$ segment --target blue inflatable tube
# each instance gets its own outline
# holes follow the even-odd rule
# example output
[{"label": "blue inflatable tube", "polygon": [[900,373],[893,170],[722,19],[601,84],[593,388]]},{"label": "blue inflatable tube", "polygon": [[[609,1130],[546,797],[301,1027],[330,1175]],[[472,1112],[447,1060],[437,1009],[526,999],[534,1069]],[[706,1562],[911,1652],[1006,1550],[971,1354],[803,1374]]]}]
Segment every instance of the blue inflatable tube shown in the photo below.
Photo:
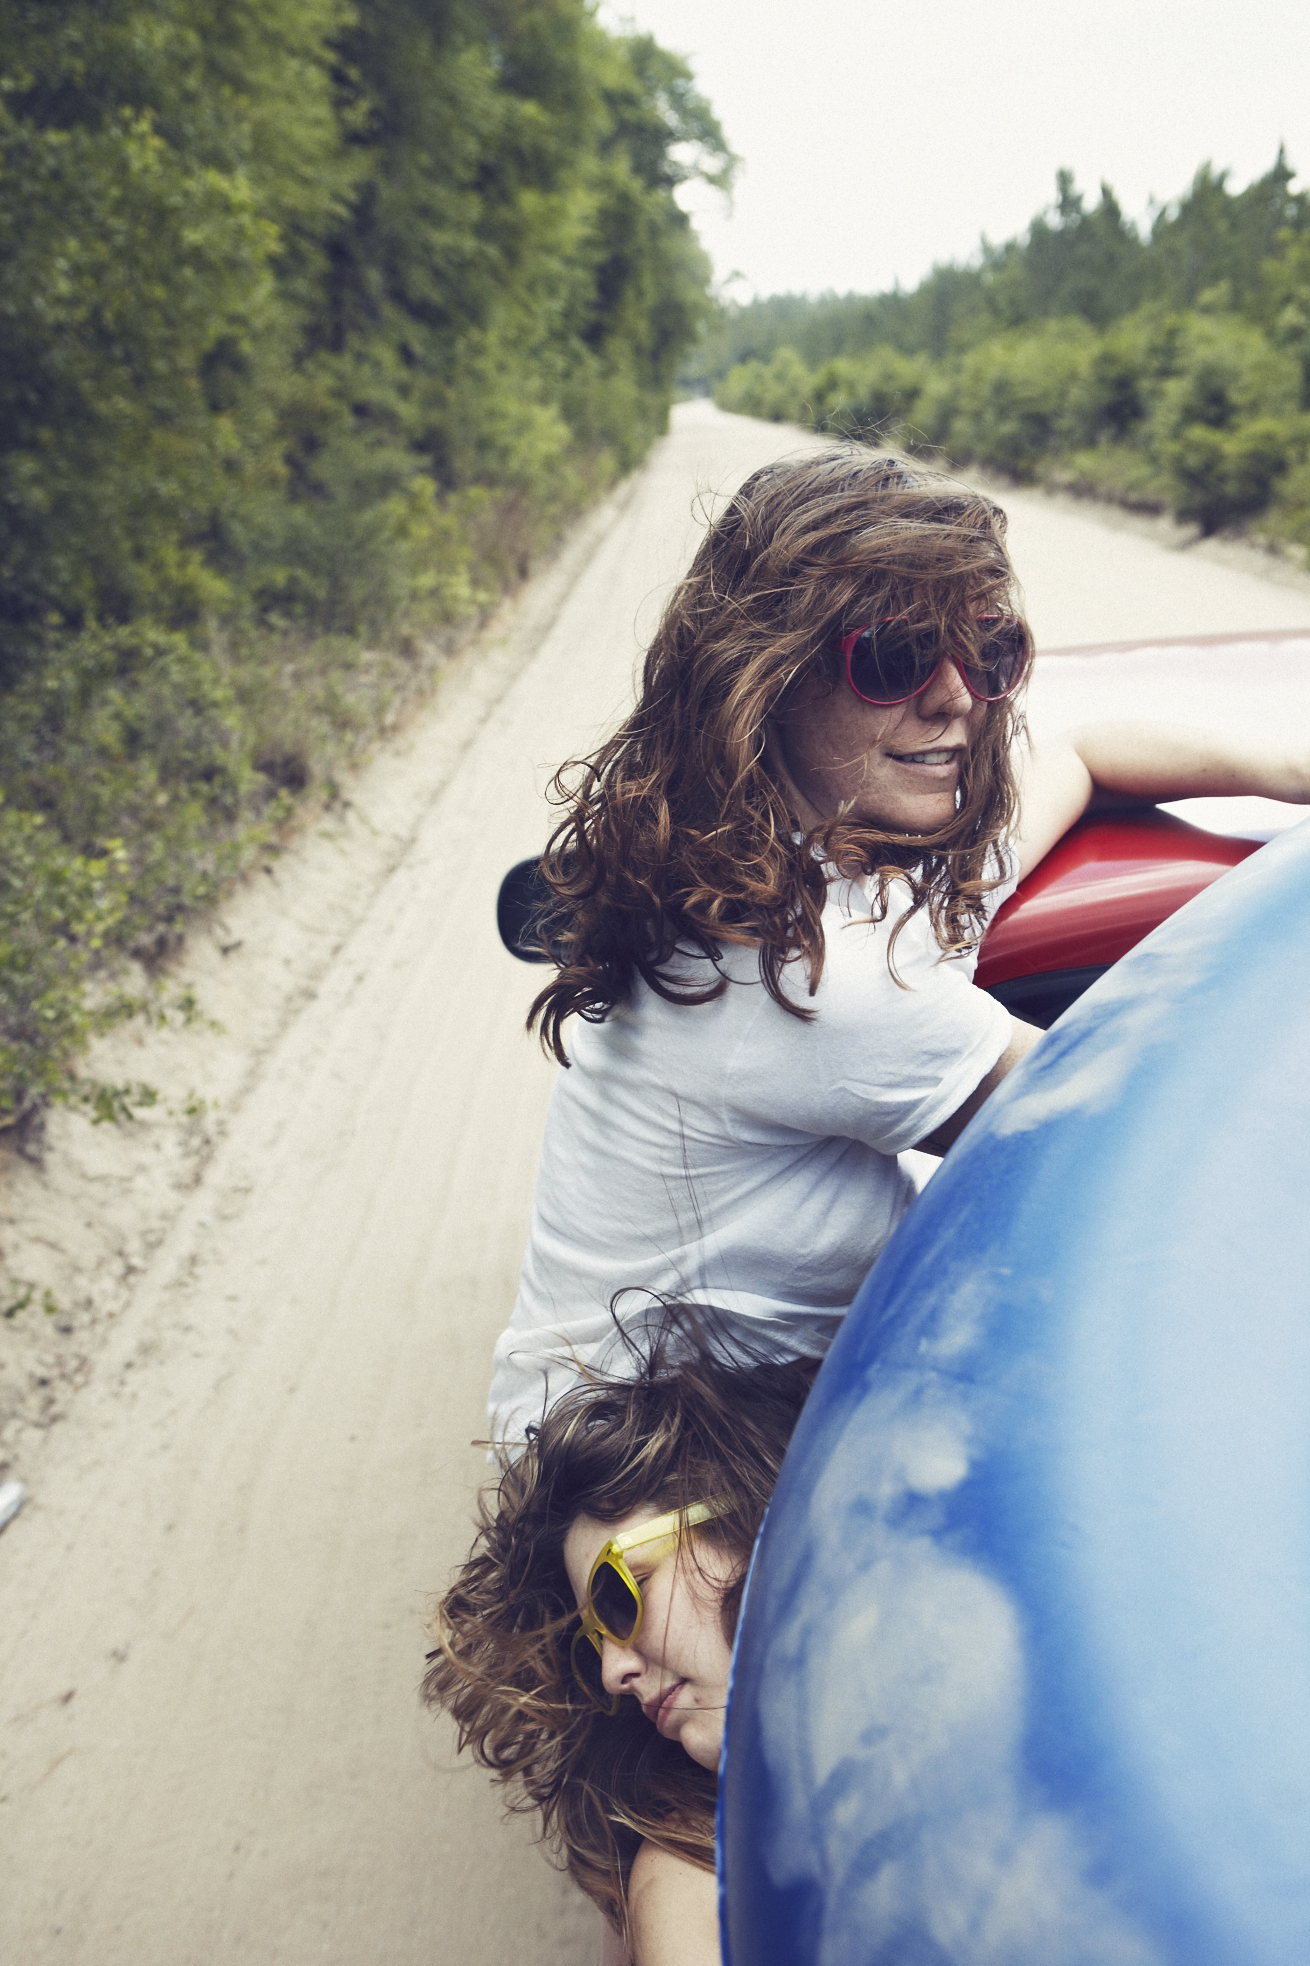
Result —
[{"label": "blue inflatable tube", "polygon": [[757,1553],[740,1630],[721,1800],[720,1859],[725,1957],[731,1966],[1296,1966],[1310,1960],[1310,826],[1300,825],[1227,875],[1152,934],[1068,1013],[972,1124],[878,1262],[825,1364],[786,1461]]}]

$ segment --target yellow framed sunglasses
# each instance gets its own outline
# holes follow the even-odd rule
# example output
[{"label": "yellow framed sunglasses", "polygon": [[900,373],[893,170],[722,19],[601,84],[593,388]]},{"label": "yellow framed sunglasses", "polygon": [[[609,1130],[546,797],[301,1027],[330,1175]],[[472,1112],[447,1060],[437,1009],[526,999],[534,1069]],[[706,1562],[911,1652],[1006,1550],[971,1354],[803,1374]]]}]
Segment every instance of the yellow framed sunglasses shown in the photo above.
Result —
[{"label": "yellow framed sunglasses", "polygon": [[630,1644],[641,1630],[645,1609],[642,1589],[624,1560],[630,1551],[664,1540],[680,1540],[685,1532],[724,1513],[725,1504],[710,1499],[661,1515],[605,1543],[590,1570],[580,1626],[571,1645],[570,1660],[573,1675],[594,1707],[612,1717],[619,1711],[620,1697],[609,1695],[602,1682],[603,1643],[606,1638],[618,1644]]}]

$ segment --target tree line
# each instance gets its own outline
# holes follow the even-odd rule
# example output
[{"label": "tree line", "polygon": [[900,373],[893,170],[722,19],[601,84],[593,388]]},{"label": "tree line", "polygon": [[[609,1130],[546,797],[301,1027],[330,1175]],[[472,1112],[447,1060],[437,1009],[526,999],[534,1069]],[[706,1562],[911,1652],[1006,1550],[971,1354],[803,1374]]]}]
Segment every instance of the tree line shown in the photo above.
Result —
[{"label": "tree line", "polygon": [[687,369],[692,386],[711,386],[725,408],[837,431],[891,436],[1027,480],[1040,480],[1197,523],[1203,533],[1254,522],[1264,534],[1310,548],[1310,193],[1293,191],[1294,171],[1281,149],[1271,170],[1239,191],[1224,173],[1202,166],[1186,193],[1140,228],[1127,221],[1108,185],[1090,206],[1067,171],[1057,174],[1055,205],[1035,218],[1022,238],[982,248],[970,263],[938,265],[916,289],[869,296],[781,296],[724,309]]},{"label": "tree line", "polygon": [[102,1116],[131,1104],[131,1089],[84,1086],[72,1062],[88,1033],[132,1004],[87,981],[114,951],[158,958],[289,810],[417,687],[442,636],[520,578],[567,518],[635,462],[665,422],[676,369],[708,316],[708,265],[674,193],[689,175],[726,185],[733,159],[684,63],[643,35],[603,32],[587,0],[7,0],[0,12],[0,1127],[54,1097],[87,1097]]}]

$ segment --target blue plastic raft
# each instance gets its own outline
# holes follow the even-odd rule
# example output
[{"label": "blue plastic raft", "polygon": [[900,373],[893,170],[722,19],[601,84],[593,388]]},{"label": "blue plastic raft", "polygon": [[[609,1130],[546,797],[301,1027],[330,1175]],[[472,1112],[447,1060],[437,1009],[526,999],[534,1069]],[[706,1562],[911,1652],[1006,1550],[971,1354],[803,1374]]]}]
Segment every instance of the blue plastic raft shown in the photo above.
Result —
[{"label": "blue plastic raft", "polygon": [[1299,1966],[1310,1960],[1310,826],[1301,825],[1248,860],[1159,928],[1070,1011],[974,1122],[889,1245],[835,1343],[798,1430],[757,1553],[739,1640],[721,1810],[720,1859],[726,1960],[733,1966]]}]

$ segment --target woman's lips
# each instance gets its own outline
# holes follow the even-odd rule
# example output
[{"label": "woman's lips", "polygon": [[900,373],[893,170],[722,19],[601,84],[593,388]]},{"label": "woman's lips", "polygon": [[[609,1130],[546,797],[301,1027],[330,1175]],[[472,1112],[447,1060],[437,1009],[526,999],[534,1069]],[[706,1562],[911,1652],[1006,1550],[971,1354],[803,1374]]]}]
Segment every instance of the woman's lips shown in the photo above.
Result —
[{"label": "woman's lips", "polygon": [[686,1681],[680,1679],[672,1684],[664,1693],[645,1705],[644,1712],[662,1734],[666,1734],[666,1722],[671,1716],[676,1705],[677,1696]]},{"label": "woman's lips", "polygon": [[957,769],[961,755],[958,749],[951,747],[925,747],[920,751],[890,754],[897,763],[919,770],[929,770],[937,772],[944,772]]}]

